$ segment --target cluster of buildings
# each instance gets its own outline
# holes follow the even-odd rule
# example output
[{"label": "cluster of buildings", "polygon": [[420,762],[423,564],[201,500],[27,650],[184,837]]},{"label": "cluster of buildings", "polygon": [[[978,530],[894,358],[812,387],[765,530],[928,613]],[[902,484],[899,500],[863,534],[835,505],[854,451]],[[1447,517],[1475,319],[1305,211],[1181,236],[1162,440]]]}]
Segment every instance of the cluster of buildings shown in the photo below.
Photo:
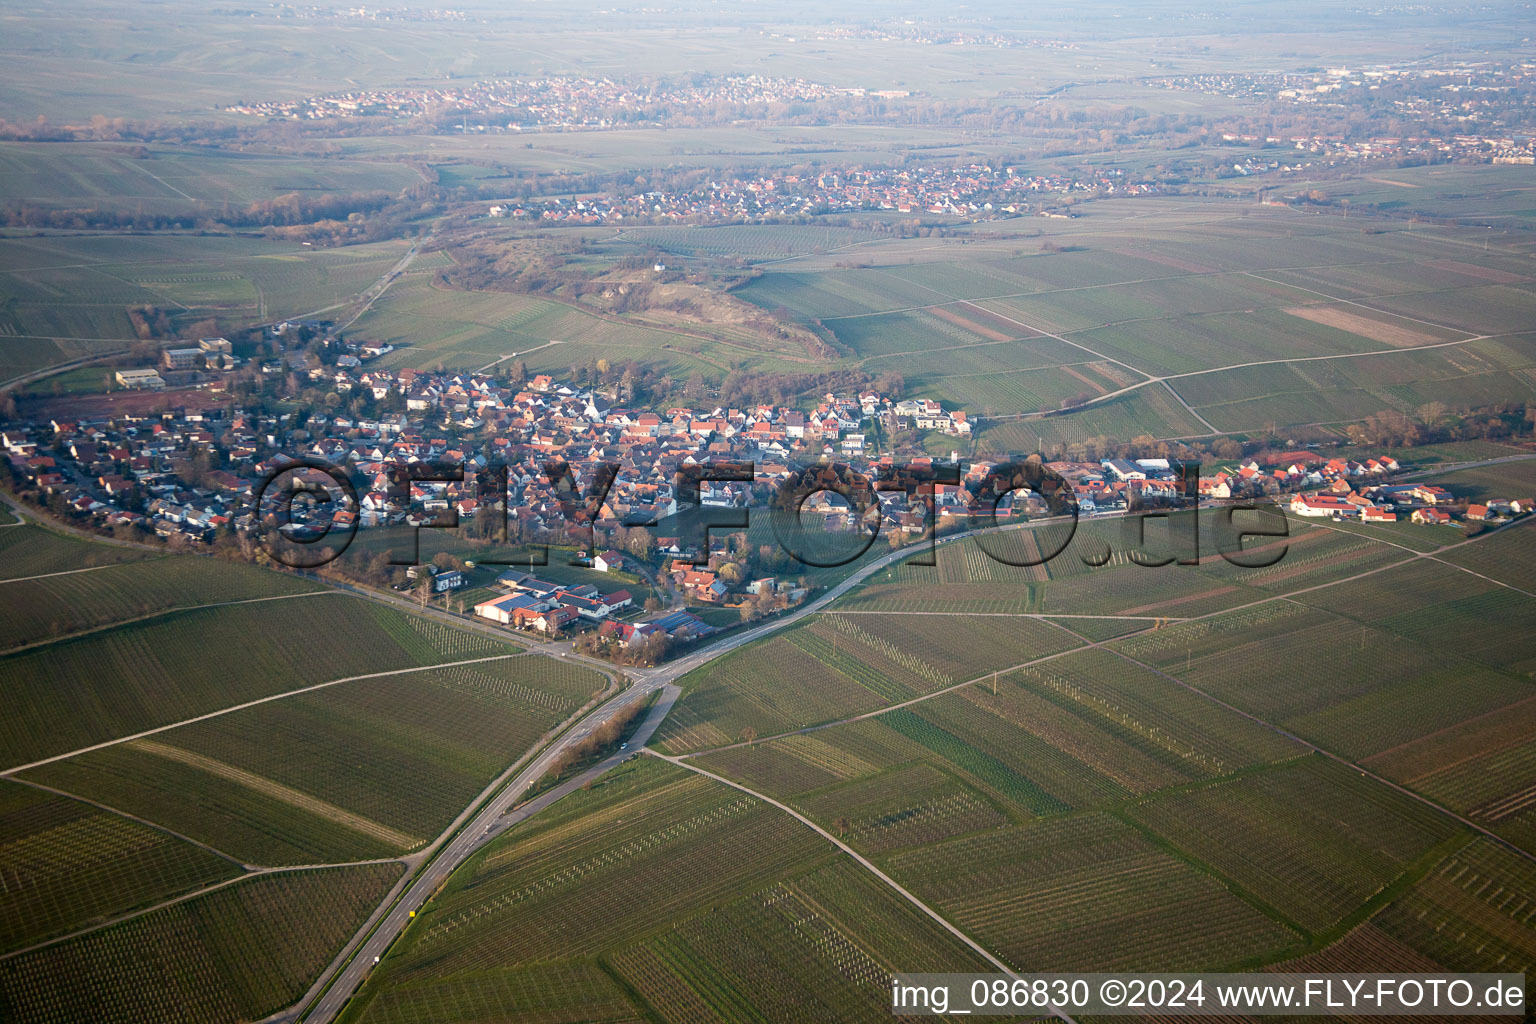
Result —
[{"label": "cluster of buildings", "polygon": [[36,489],[59,508],[107,527],[142,526],[164,539],[182,538],[190,542],[209,543],[220,529],[229,528],[250,500],[251,481],[227,470],[192,470],[215,447],[217,432],[226,428],[196,411],[169,415],[124,414],[114,423],[53,420],[47,425],[0,430],[0,452],[8,461],[13,476],[25,487]]},{"label": "cluster of buildings", "polygon": [[[1078,50],[1079,44],[1056,39],[1028,37],[1003,32],[946,28],[903,23],[883,26],[842,26],[816,29],[809,38],[819,41],[846,41],[850,40],[923,45],[979,46],[1005,49],[1024,48],[1042,48],[1064,50]],[[764,32],[768,38],[796,42],[797,37],[777,32]]]},{"label": "cluster of buildings", "polygon": [[1228,132],[1221,135],[1223,142],[1287,146],[1312,158],[1289,163],[1260,156],[1249,157],[1233,167],[1245,174],[1274,170],[1294,173],[1314,168],[1319,160],[1327,164],[1364,161],[1396,161],[1416,157],[1432,160],[1522,164],[1536,163],[1536,136],[1454,134],[1445,136],[1419,135],[1396,137],[1383,136],[1364,139],[1350,139],[1338,134],[1314,134],[1291,136],[1266,136]]},{"label": "cluster of buildings", "polygon": [[[1189,90],[1229,97],[1367,112],[1363,130],[1274,135],[1229,130],[1220,135],[1223,142],[1286,147],[1330,162],[1421,159],[1536,164],[1536,119],[1530,115],[1536,95],[1536,63],[1458,62],[1436,66],[1384,66],[1361,69],[1337,68],[1313,74],[1254,74],[1225,73],[1168,77],[1149,83],[1170,89]],[[1365,134],[1386,121],[1421,126],[1411,135]],[[1294,171],[1313,166],[1277,164],[1279,170]]]},{"label": "cluster of buildings", "polygon": [[1472,502],[1458,498],[1445,487],[1422,484],[1367,484],[1358,488],[1337,484],[1328,490],[1295,494],[1287,506],[1292,513],[1303,517],[1370,522],[1395,522],[1404,517],[1415,524],[1450,525],[1459,521],[1485,522],[1520,516],[1536,508],[1536,499],[1492,499],[1482,502]]},{"label": "cluster of buildings", "polygon": [[[642,617],[629,590],[621,589],[606,593],[593,584],[563,585],[524,572],[509,571],[496,578],[495,589],[505,592],[473,606],[476,616],[509,627],[552,637],[583,630],[593,633],[599,642],[624,650],[655,638],[671,642],[690,642],[712,635],[719,630],[686,610],[678,609]],[[610,550],[593,562],[620,565],[623,556]]]},{"label": "cluster of buildings", "polygon": [[504,210],[512,218],[564,224],[600,224],[627,220],[645,222],[769,222],[802,216],[875,211],[952,217],[975,221],[999,219],[1041,210],[1045,196],[1136,196],[1159,191],[1151,182],[1128,180],[1122,168],[1103,169],[1089,176],[1024,174],[1020,168],[973,165],[961,167],[915,167],[836,170],[813,176],[788,173],[704,181],[686,191],[654,189],[628,194],[582,198],[550,197]]},{"label": "cluster of buildings", "polygon": [[[603,623],[634,608],[633,596],[626,588],[605,594],[593,584],[567,586],[541,579],[529,573],[511,571],[498,576],[496,586],[507,593],[474,605],[474,615],[503,625],[554,636],[579,623]],[[610,552],[610,556],[617,559],[617,554]]]},{"label": "cluster of buildings", "polygon": [[381,8],[361,6],[340,8],[282,3],[272,3],[262,7],[254,7],[240,11],[241,17],[289,20],[403,22],[465,21],[469,18],[464,11],[448,9],[399,7]]},{"label": "cluster of buildings", "polygon": [[1279,499],[1291,513],[1301,517],[1384,523],[1405,519],[1417,524],[1444,525],[1459,521],[1481,522],[1522,515],[1532,510],[1536,499],[1493,499],[1480,503],[1459,499],[1444,486],[1390,482],[1402,468],[1394,458],[1386,455],[1363,459],[1329,458],[1307,450],[1268,454],[1263,460],[1245,459],[1234,473],[1221,472],[1200,479],[1200,492],[1203,497],[1225,498],[1276,490],[1291,497]]},{"label": "cluster of buildings", "polygon": [[159,368],[121,369],[114,374],[117,386],[135,390],[162,390],[169,382],[159,373],[162,369],[169,372],[180,372],[204,370],[229,371],[240,365],[240,360],[232,354],[232,345],[226,338],[200,338],[196,345],[167,348],[162,351]]},{"label": "cluster of buildings", "polygon": [[[304,422],[252,410],[116,412],[112,419],[34,422],[0,432],[0,448],[21,488],[40,491],[55,506],[106,527],[137,526],[165,537],[210,543],[221,530],[253,531],[252,498],[268,479],[307,459],[342,468],[357,491],[357,500],[295,507],[289,526],[300,529],[487,522],[514,542],[614,543],[624,528],[657,524],[692,504],[724,508],[763,508],[798,468],[829,459],[880,480],[898,473],[894,456],[870,452],[864,425],[872,420],[961,436],[971,430],[967,414],[926,399],[896,400],[876,392],[823,395],[814,405],[648,409],[621,406],[599,391],[540,375],[518,382],[478,373],[428,372],[331,365],[308,370],[311,378],[342,394],[365,391],[406,411],[370,417],[318,412]],[[1392,522],[1405,513],[1418,521],[1483,520],[1530,511],[1524,498],[1468,505],[1436,487],[1392,484],[1401,467],[1388,455],[1358,461],[1297,450],[1270,455],[1197,478],[1200,499],[1215,500],[1275,495],[1297,515]],[[1167,458],[1046,463],[1070,484],[1079,509],[1087,515],[1188,502],[1187,484]],[[579,621],[606,623],[628,606],[626,594],[547,585],[533,577],[505,578],[509,595],[476,606],[475,613],[514,626],[554,633]],[[930,485],[921,497],[900,487],[878,491],[879,516],[887,532],[914,535],[971,516],[978,488],[997,464],[977,459],[956,482]],[[755,595],[764,581],[722,571],[712,554],[681,550],[671,538],[655,538],[644,555],[672,559],[673,583],[698,605],[726,605]],[[831,531],[867,529],[846,503],[819,499],[801,509]],[[690,469],[722,462],[753,464],[752,481],[701,481],[695,494],[683,481]],[[1046,513],[1040,496],[1029,495],[1007,507],[1008,516]],[[619,568],[626,556],[610,550],[593,562],[601,572]],[[931,457],[901,458],[913,471],[938,465]],[[447,574],[442,590],[461,585]],[[785,596],[770,579],[771,596]]]},{"label": "cluster of buildings", "polygon": [[515,130],[530,128],[600,129],[650,123],[663,119],[669,110],[813,102],[844,94],[844,90],[799,79],[750,74],[705,77],[670,83],[627,84],[604,77],[585,78],[567,77],[497,80],[435,86],[360,90],[292,99],[239,104],[224,108],[229,112],[268,118],[319,120],[367,116],[401,118],[448,113],[474,117],[482,131],[487,121]]},{"label": "cluster of buildings", "polygon": [[[710,507],[761,505],[796,466],[827,458],[870,467],[864,421],[903,405],[872,391],[857,395],[826,394],[811,407],[671,408],[661,412],[620,406],[592,388],[576,387],[542,374],[520,383],[481,374],[327,366],[307,371],[313,380],[344,395],[363,391],[377,399],[398,396],[406,411],[363,418],[342,412],[314,415],[304,422],[237,408],[205,412],[116,412],[111,419],[38,422],[4,432],[4,452],[22,485],[65,500],[73,511],[106,526],[129,524],[206,542],[218,528],[253,529],[249,501],[265,481],[305,458],[344,468],[358,490],[357,508],[323,506],[295,516],[328,516],[348,528],[476,519],[495,498],[487,489],[505,467],[507,535],[521,540],[567,534],[573,527],[570,493],[548,474],[552,464],[565,464],[580,494],[587,496],[604,465],[618,470],[601,501],[579,512],[579,529],[610,529],[657,522],[679,511],[678,473],[716,460],[754,463],[754,482],[703,482],[697,500]],[[398,466],[460,466],[462,477],[448,480],[412,478],[406,495],[399,492]],[[957,429],[967,418],[930,401],[915,403],[925,429]]]}]

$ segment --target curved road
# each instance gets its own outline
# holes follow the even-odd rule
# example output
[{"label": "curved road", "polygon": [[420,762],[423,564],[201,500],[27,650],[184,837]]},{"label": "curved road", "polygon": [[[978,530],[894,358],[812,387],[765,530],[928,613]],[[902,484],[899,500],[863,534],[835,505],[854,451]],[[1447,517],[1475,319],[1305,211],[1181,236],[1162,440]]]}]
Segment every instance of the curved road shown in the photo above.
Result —
[{"label": "curved road", "polygon": [[[414,911],[419,910],[450,874],[487,842],[643,749],[680,693],[673,680],[713,660],[815,613],[876,572],[916,552],[913,544],[879,555],[814,600],[789,613],[700,648],[656,668],[628,670],[636,683],[606,702],[549,745],[486,804],[420,871],[380,920],[371,919],[351,942],[306,997],[303,1011],[290,1010],[268,1019],[267,1024],[303,1019],[308,1024],[328,1024],[336,1018],[376,964],[409,924]],[[618,711],[659,691],[660,696],[627,747],[513,811],[519,796],[545,774],[554,760]],[[979,531],[967,530],[936,538],[939,545],[959,541]],[[1058,522],[1054,519],[1012,524],[999,529],[1036,528]],[[324,986],[325,990],[316,999],[313,994]]]}]

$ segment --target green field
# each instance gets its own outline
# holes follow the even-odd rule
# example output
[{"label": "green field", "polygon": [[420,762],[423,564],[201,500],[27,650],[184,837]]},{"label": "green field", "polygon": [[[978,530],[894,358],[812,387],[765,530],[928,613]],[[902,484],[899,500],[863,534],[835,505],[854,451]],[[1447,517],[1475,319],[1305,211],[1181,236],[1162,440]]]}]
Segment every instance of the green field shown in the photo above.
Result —
[{"label": "green field", "polygon": [[0,952],[12,951],[241,874],[239,865],[161,831],[71,799],[9,781],[0,782],[0,851],[4,851],[4,866],[0,868]]},{"label": "green field", "polygon": [[0,574],[0,584],[15,585],[7,582],[55,573],[143,560],[154,553],[136,549],[95,544],[28,524],[0,532]]},{"label": "green field", "polygon": [[0,748],[9,767],[223,709],[239,703],[345,677],[509,653],[516,647],[337,594],[195,610],[116,627],[0,658],[0,683],[9,711],[0,727]]},{"label": "green field", "polygon": [[258,238],[166,234],[136,237],[108,234],[58,234],[39,237],[0,237],[0,380],[47,365],[99,352],[125,349],[136,337],[126,314],[129,306],[147,305],[165,309],[182,327],[212,317],[227,331],[262,321],[305,316],[342,304],[377,281],[401,258],[408,246],[399,240],[326,249]]},{"label": "green field", "polygon": [[1090,813],[979,833],[892,856],[887,867],[894,876],[1021,971],[1180,970],[1212,969],[1278,955],[1299,944],[1299,936],[1207,875],[1144,837],[1134,828],[1106,814]]},{"label": "green field", "polygon": [[44,949],[0,961],[0,1002],[7,1020],[53,1024],[82,1021],[184,1024],[230,1024],[262,1018],[295,1002],[402,872],[398,864],[382,864],[260,876]]},{"label": "green field", "polygon": [[[150,559],[40,579],[0,582],[0,594],[9,612],[0,627],[0,649],[54,639],[67,634],[120,621],[167,613],[176,609],[314,592],[320,588],[300,579],[241,564],[204,558],[175,557]],[[109,553],[108,557],[123,550],[103,546],[89,548],[89,554]],[[27,554],[37,557],[37,550],[32,547]]]},{"label": "green field", "polygon": [[988,671],[1007,669],[1027,659],[1077,645],[1068,633],[1028,618],[1011,624],[1007,636],[998,636],[992,623],[959,617],[909,622],[893,617],[825,616],[717,660],[680,681],[684,692],[660,730],[656,742],[673,752],[727,744],[753,735],[765,737],[873,709],[957,684]]},{"label": "green field", "polygon": [[131,156],[122,146],[82,143],[58,145],[14,142],[0,145],[0,173],[8,182],[7,197],[67,207],[122,208],[177,215],[188,208],[216,216],[224,205],[240,206],[290,193],[319,193],[381,190],[396,192],[421,179],[405,165],[385,161],[304,159],[156,146]]},{"label": "green field", "polygon": [[508,292],[456,290],[438,286],[427,272],[412,273],[395,283],[355,324],[357,334],[397,345],[397,351],[384,358],[384,364],[393,367],[477,369],[505,361],[504,373],[514,358],[533,372],[568,373],[570,367],[603,358],[614,365],[630,359],[683,378],[698,372],[718,380],[726,361],[746,369],[806,369],[808,362],[799,346],[733,334],[723,325],[713,333],[731,335],[732,341],[715,340],[697,327],[676,330],[580,308],[556,300]]},{"label": "green field", "polygon": [[734,1019],[758,1013],[782,1021],[878,1020],[888,1016],[889,974],[915,964],[931,970],[979,969],[982,960],[800,823],[751,797],[670,766],[644,761],[612,772],[590,791],[576,793],[502,837],[460,869],[394,948],[343,1019],[398,1024],[453,1019],[537,1020]]},{"label": "green field", "polygon": [[[1162,199],[1099,202],[1076,221],[1032,227],[1035,235],[1071,244],[1065,251],[1035,252],[1041,241],[1003,231],[967,245],[873,239],[838,257],[859,261],[853,269],[816,255],[765,270],[737,294],[763,306],[823,320],[859,365],[902,372],[910,389],[982,415],[1052,410],[1070,397],[1102,395],[1158,374],[1219,430],[1253,431],[1272,423],[1344,423],[1387,409],[1410,412],[1431,401],[1475,407],[1531,398],[1534,354],[1523,332],[1536,305],[1529,278],[1505,254],[1470,251],[1451,232],[1362,234],[1319,220],[1302,222],[1288,212],[1228,209]],[[978,451],[1032,451],[1038,438],[1058,445],[1147,434],[1167,438],[1210,432],[1161,387],[1149,387],[1099,407],[1025,424],[983,422]]]},{"label": "green field", "polygon": [[1231,780],[1154,799],[1133,809],[1132,815],[1182,850],[1311,933],[1335,924],[1381,890],[1460,827],[1450,819],[1340,765],[1313,757]]},{"label": "green field", "polygon": [[303,864],[384,857],[416,850],[435,837],[494,777],[604,685],[601,675],[589,669],[534,654],[506,660],[353,682],[239,711],[159,734],[150,741],[118,745],[50,764],[24,775],[167,825],[251,864]]},{"label": "green field", "polygon": [[[1481,665],[1444,646],[1415,643],[1383,629],[1287,603],[1277,602],[1230,614],[1172,627],[1115,644],[1130,657],[1173,673],[1194,686],[1325,747],[1351,757],[1365,757],[1416,738],[1447,724],[1446,698],[1454,693],[1455,717],[1471,717],[1512,703],[1532,693],[1529,681]],[[1288,659],[1269,655],[1274,650],[1330,650],[1336,652],[1335,667],[1330,671],[1298,672]],[[1240,676],[1229,671],[1234,659],[1245,666]]]}]

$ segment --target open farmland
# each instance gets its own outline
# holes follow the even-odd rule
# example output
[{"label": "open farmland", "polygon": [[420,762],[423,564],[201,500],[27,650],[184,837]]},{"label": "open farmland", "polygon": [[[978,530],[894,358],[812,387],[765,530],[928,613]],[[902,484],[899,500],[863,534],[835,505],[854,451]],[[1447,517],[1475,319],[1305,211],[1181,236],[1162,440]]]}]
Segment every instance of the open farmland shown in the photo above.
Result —
[{"label": "open farmland", "polygon": [[732,1019],[757,1009],[782,1021],[879,1020],[888,1016],[889,974],[917,963],[934,970],[980,970],[983,961],[802,824],[753,798],[670,766],[647,761],[610,772],[594,789],[576,794],[502,837],[464,866],[395,947],[343,1019],[368,1024],[424,1024],[447,1016],[515,1021],[553,1020]]},{"label": "open farmland", "polygon": [[1300,753],[1299,747],[1152,674],[1124,665],[1112,669],[1113,658],[1103,651],[1066,654],[998,677],[995,693],[991,679],[902,708],[825,729],[702,755],[701,763],[791,801],[828,828],[840,816],[853,823],[849,841],[872,853],[925,842],[1008,820],[1021,821],[1074,808],[1114,805],[1133,796]]},{"label": "open farmland", "polygon": [[[87,340],[64,338],[20,337],[11,335],[10,331],[19,331],[21,324],[6,318],[4,313],[0,311],[0,382],[8,381],[42,369],[79,359],[126,350],[128,342],[112,340]],[[94,384],[99,386],[101,373],[93,370]]]},{"label": "open farmland", "polygon": [[1536,598],[1435,560],[1421,560],[1303,596],[1304,602],[1397,634],[1410,641],[1430,645],[1447,634],[1458,637],[1458,653],[1471,660],[1529,678],[1536,677]]},{"label": "open farmland", "polygon": [[1386,935],[1448,971],[1504,970],[1529,972],[1536,961],[1536,929],[1532,929],[1530,907],[1536,900],[1536,877],[1530,861],[1487,839],[1480,838],[1441,862],[1404,895],[1372,921]]},{"label": "open farmland", "polygon": [[279,865],[362,859],[410,852],[434,837],[494,777],[605,684],[601,676],[590,669],[544,657],[529,655],[504,660],[362,680],[276,701],[43,766],[24,776],[144,816],[252,863]]},{"label": "open farmland", "polygon": [[139,916],[104,929],[0,962],[0,1004],[7,1019],[28,1024],[69,1024],[84,1020],[130,1024],[228,1024],[258,1019],[296,1000],[402,872],[397,863],[267,874]]},{"label": "open farmland", "polygon": [[806,368],[805,352],[797,346],[740,334],[716,337],[701,328],[669,328],[630,317],[602,314],[552,299],[499,291],[466,291],[440,287],[424,272],[412,273],[397,282],[353,325],[358,334],[399,346],[384,362],[393,367],[475,369],[517,359],[531,371],[561,373],[599,358],[615,364],[630,360],[683,377],[697,372],[718,380],[728,362],[737,368],[772,369]]},{"label": "open farmland", "polygon": [[832,252],[882,237],[869,231],[808,225],[726,225],[713,227],[668,228],[645,227],[626,229],[619,238],[623,243],[691,256],[737,256],[756,262],[767,262],[810,253]]},{"label": "open farmland", "polygon": [[395,241],[333,249],[304,248],[292,243],[243,238],[183,236],[139,238],[83,234],[25,238],[0,238],[0,355],[16,345],[18,371],[9,374],[0,363],[0,381],[37,367],[46,356],[48,365],[101,351],[125,349],[136,337],[126,314],[128,306],[147,305],[165,309],[185,327],[212,316],[231,328],[265,320],[304,316],[342,304],[378,280],[406,252],[407,244]]},{"label": "open farmland", "polygon": [[988,671],[1005,670],[1028,658],[1076,646],[1068,633],[1032,619],[1017,620],[1003,637],[993,623],[955,618],[909,624],[896,617],[825,616],[711,663],[682,681],[684,692],[658,734],[658,742],[672,752],[721,745],[752,736],[769,736],[877,708],[960,683]]},{"label": "open farmland", "polygon": [[[982,615],[1039,614],[1064,616],[1058,623],[1071,628],[1070,616],[1098,616],[1123,619],[1129,628],[1151,628],[1159,618],[1182,618],[1204,614],[1265,596],[1262,588],[1245,586],[1251,571],[1228,566],[1217,549],[1217,537],[1209,514],[1201,514],[1199,565],[1141,565],[1132,560],[1134,555],[1143,561],[1191,557],[1188,516],[1180,515],[1166,521],[1148,520],[1138,539],[1132,519],[1081,519],[1074,529],[1069,522],[1022,530],[1004,530],[938,547],[935,566],[916,565],[909,559],[876,573],[837,603],[836,609],[859,612],[946,613]],[[1331,563],[1306,560],[1313,543],[1327,544],[1330,532],[1298,526],[1277,569],[1301,566],[1294,589],[1339,569]],[[1359,544],[1365,566],[1397,553],[1392,548],[1341,535],[1338,545]]]},{"label": "open farmland", "polygon": [[143,824],[68,798],[8,781],[0,782],[0,879],[0,953],[12,951],[240,874],[240,866],[211,852]]},{"label": "open farmland", "polygon": [[504,655],[517,650],[503,643],[338,594],[194,610],[121,626],[0,657],[0,683],[9,711],[0,727],[0,749],[10,767],[216,711],[247,701],[342,678],[447,662]]},{"label": "open farmland", "polygon": [[1191,856],[1213,868],[1309,932],[1326,929],[1379,892],[1418,859],[1459,829],[1452,820],[1340,765],[1314,756],[1251,774],[1159,798],[1133,808],[1132,814]]},{"label": "open farmland", "polygon": [[142,560],[153,553],[133,549],[94,544],[26,523],[0,533],[0,584],[48,574]]},{"label": "open farmland", "polygon": [[[315,592],[317,586],[299,579],[245,565],[204,558],[176,557],[152,559],[38,579],[0,582],[8,613],[0,627],[0,650],[57,638],[70,633],[125,620],[166,613],[181,608]],[[90,551],[117,553],[123,549],[100,546]]]},{"label": "open farmland", "polygon": [[[902,373],[914,394],[936,397],[982,416],[978,452],[1032,451],[1038,441],[1064,446],[1092,440],[1192,436],[1216,430],[1257,431],[1272,423],[1347,423],[1386,409],[1411,412],[1430,401],[1481,406],[1531,397],[1532,350],[1521,336],[1533,309],[1528,277],[1509,272],[1505,254],[1470,252],[1454,238],[1396,230],[1364,236],[1327,221],[1300,223],[1288,212],[1223,210],[1176,200],[1099,203],[1076,221],[1027,229],[1071,245],[1061,251],[1029,252],[1042,243],[1005,234],[970,245],[921,239],[872,241],[845,250],[853,267],[814,257],[768,266],[737,294],[762,306],[825,323],[859,366]],[[1061,416],[1015,425],[987,417],[1055,410],[1068,398],[1094,397],[1147,379],[1161,376],[1213,426],[1206,425],[1160,384]]]},{"label": "open farmland", "polygon": [[1279,954],[1299,943],[1300,937],[1216,881],[1145,838],[1134,828],[1105,814],[1089,813],[979,833],[892,856],[886,865],[891,874],[1021,971],[1176,970],[1217,969]]},{"label": "open farmland", "polygon": [[356,160],[300,160],[204,149],[146,148],[136,157],[117,146],[83,143],[63,145],[11,142],[0,145],[0,174],[8,181],[7,197],[69,208],[105,207],[179,214],[197,202],[203,211],[216,213],[223,204],[243,205],[297,192],[316,193],[384,190],[397,191],[420,179],[410,168],[395,162]]},{"label": "open farmland", "polygon": [[[1455,715],[1469,718],[1530,696],[1530,682],[1476,663],[1458,651],[1433,643],[1417,643],[1377,626],[1365,625],[1317,610],[1294,608],[1278,602],[1194,622],[1175,624],[1157,632],[1115,643],[1119,650],[1256,715],[1341,754],[1362,758],[1430,732],[1446,724],[1445,695],[1455,693]],[[1292,659],[1314,651],[1334,652],[1331,670],[1297,672]],[[1242,673],[1232,673],[1233,665],[1243,665]]]}]

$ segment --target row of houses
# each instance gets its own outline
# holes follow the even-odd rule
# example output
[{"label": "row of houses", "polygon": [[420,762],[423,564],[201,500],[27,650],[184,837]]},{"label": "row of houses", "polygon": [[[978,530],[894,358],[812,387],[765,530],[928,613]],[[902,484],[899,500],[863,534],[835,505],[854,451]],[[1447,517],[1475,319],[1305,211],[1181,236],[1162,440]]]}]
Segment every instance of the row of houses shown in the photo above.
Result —
[{"label": "row of houses", "polygon": [[1483,522],[1524,515],[1536,508],[1536,499],[1490,499],[1484,502],[1468,502],[1457,499],[1448,489],[1437,485],[1378,485],[1359,491],[1297,493],[1291,499],[1287,506],[1294,515],[1310,518],[1355,519],[1365,522],[1395,522],[1405,515],[1415,524],[1448,525],[1460,520]]}]

